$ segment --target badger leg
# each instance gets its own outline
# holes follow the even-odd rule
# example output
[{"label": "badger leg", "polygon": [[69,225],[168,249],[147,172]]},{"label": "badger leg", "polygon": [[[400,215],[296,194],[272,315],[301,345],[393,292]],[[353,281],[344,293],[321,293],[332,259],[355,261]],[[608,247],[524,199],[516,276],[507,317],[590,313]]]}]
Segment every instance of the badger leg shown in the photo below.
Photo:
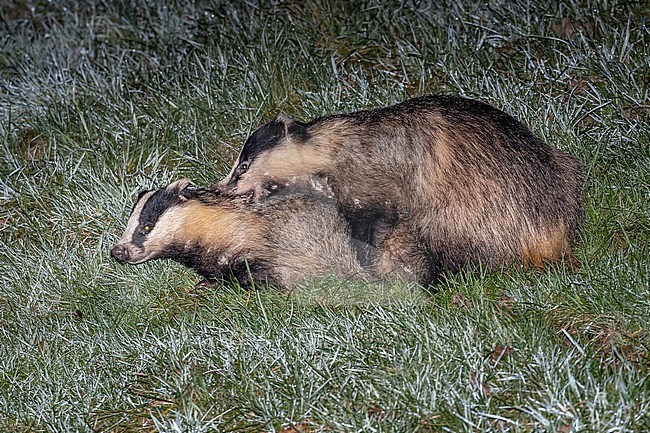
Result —
[{"label": "badger leg", "polygon": [[560,262],[564,262],[572,270],[580,269],[580,262],[573,256],[572,252],[570,236],[563,223],[558,223],[554,226],[550,223],[540,225],[544,230],[538,230],[528,237],[522,244],[522,261],[525,267],[543,270],[549,263]]},{"label": "badger leg", "polygon": [[435,283],[440,276],[425,244],[414,227],[407,222],[400,222],[381,240],[378,246],[378,252],[374,264],[375,271],[380,278],[402,278],[408,281],[416,282],[424,286],[428,286]]}]

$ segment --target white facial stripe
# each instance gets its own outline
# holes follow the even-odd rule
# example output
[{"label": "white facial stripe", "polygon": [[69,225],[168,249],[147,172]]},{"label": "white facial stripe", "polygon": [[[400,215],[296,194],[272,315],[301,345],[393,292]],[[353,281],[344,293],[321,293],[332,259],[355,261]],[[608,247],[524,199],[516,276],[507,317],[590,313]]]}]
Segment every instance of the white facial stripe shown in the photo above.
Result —
[{"label": "white facial stripe", "polygon": [[179,235],[182,236],[183,226],[185,220],[186,210],[182,207],[172,207],[165,211],[161,216],[153,229],[145,239],[144,244],[144,250],[151,254],[161,251],[171,244]]},{"label": "white facial stripe", "polygon": [[127,223],[127,226],[123,235],[117,244],[131,244],[132,238],[135,232],[139,225],[139,221],[140,215],[145,204],[156,191],[150,191],[143,196],[138,202],[132,212]]}]

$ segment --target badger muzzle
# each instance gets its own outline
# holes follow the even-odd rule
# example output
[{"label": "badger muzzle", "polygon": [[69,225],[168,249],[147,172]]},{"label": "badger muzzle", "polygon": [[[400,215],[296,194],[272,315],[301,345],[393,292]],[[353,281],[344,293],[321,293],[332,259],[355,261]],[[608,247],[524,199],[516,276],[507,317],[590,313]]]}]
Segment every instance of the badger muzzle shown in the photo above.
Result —
[{"label": "badger muzzle", "polygon": [[154,251],[147,251],[128,243],[118,243],[111,249],[110,254],[115,260],[121,264],[125,264],[136,265],[147,261],[157,257]]},{"label": "badger muzzle", "polygon": [[129,250],[125,245],[121,244],[117,244],[112,248],[110,253],[113,258],[121,264],[124,264],[128,262],[130,258],[130,254]]}]

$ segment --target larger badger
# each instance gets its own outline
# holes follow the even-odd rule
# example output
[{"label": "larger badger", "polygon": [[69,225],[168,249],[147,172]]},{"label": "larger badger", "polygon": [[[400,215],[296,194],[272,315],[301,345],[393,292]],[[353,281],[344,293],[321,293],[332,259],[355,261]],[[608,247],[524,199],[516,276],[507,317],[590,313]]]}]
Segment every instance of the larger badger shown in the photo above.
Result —
[{"label": "larger badger", "polygon": [[546,263],[572,258],[572,249],[583,214],[581,169],[575,158],[550,146],[511,116],[485,103],[452,96],[429,96],[413,99],[390,107],[323,117],[304,123],[282,116],[256,130],[246,141],[229,175],[214,188],[247,195],[256,200],[299,179],[315,176],[326,179],[333,192],[340,210],[351,224],[354,236],[380,248],[375,263],[380,274],[404,273],[425,284],[436,281],[445,271],[456,271],[468,263],[492,267],[518,262],[527,266],[544,267]]},{"label": "larger badger", "polygon": [[189,180],[179,180],[162,189],[142,193],[134,206],[122,238],[111,250],[111,255],[120,263],[137,264],[156,259],[171,259],[191,268],[208,280],[235,279],[243,286],[250,286],[251,280],[289,290],[307,280],[332,276],[343,278],[365,278],[365,273],[358,262],[350,237],[349,228],[328,196],[306,185],[298,185],[259,203],[247,204],[245,198],[230,196],[212,191],[188,187]]}]

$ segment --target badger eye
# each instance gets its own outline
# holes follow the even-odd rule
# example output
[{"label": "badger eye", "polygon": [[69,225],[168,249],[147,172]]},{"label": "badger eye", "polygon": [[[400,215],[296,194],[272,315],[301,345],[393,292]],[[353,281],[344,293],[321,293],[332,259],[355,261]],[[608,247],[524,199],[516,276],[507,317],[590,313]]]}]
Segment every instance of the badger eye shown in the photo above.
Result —
[{"label": "badger eye", "polygon": [[142,229],[143,232],[145,233],[149,233],[151,231],[153,227],[152,226],[147,224],[148,225],[145,225]]},{"label": "badger eye", "polygon": [[248,162],[244,162],[239,165],[239,171],[242,173],[248,170],[249,166],[249,164]]}]

